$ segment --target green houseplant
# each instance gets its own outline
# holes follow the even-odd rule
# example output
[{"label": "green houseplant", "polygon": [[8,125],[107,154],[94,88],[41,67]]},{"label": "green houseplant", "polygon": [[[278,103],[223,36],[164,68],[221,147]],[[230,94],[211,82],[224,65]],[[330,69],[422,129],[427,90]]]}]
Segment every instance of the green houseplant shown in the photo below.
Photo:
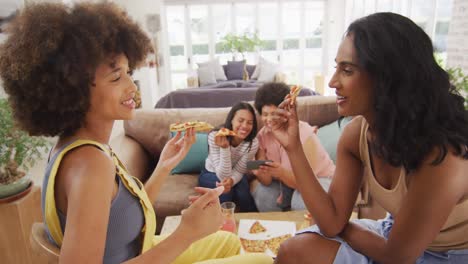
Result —
[{"label": "green houseplant", "polygon": [[223,51],[228,52],[233,52],[233,59],[236,53],[240,53],[244,60],[244,52],[250,52],[255,51],[256,48],[260,48],[264,45],[264,41],[263,41],[258,37],[257,33],[251,34],[245,33],[242,35],[237,35],[230,33],[221,38],[220,46]]},{"label": "green houseplant", "polygon": [[445,61],[439,53],[434,53],[435,58],[438,64],[448,73],[450,82],[456,89],[460,94],[460,95],[464,97],[464,104],[466,110],[467,108],[468,111],[468,75],[466,75],[460,67],[447,67]]},{"label": "green houseplant", "polygon": [[455,68],[447,68],[446,70],[449,75],[450,82],[452,83],[464,98],[465,100],[465,109],[468,109],[468,75],[464,74],[464,73],[461,68],[457,67],[453,67]]},{"label": "green houseplant", "polygon": [[31,180],[26,171],[34,164],[37,159],[40,159],[45,150],[50,146],[49,142],[43,137],[31,137],[24,131],[18,128],[14,121],[11,108],[6,99],[0,97],[0,198],[4,198],[15,194],[24,190],[30,185]]}]

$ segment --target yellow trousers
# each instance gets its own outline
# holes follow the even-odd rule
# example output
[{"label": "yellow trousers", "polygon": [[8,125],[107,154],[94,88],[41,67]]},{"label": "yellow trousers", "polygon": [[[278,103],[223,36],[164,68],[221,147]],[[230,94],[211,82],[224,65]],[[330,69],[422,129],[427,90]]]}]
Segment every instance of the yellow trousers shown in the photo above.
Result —
[{"label": "yellow trousers", "polygon": [[[194,243],[178,257],[176,259],[172,264],[190,264],[194,263],[201,264],[236,264],[240,263],[265,264],[269,264],[273,263],[273,259],[268,255],[260,253],[252,253],[239,255],[241,245],[238,237],[232,233],[224,231],[219,231],[202,239]],[[154,236],[154,245],[165,239],[166,236]]]}]

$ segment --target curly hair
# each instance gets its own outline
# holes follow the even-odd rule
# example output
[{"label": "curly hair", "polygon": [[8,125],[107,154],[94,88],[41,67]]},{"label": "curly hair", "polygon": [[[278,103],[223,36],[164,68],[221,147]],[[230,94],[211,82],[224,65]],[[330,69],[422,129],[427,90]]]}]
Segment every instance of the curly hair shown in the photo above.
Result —
[{"label": "curly hair", "polygon": [[138,66],[152,49],[150,40],[136,23],[132,21],[122,9],[111,3],[101,3],[97,4],[85,3],[69,7],[63,4],[53,3],[27,5],[11,23],[8,29],[9,37],[0,48],[0,75],[3,80],[5,90],[9,97],[9,101],[13,108],[15,117],[22,129],[28,131],[30,135],[65,136],[73,134],[84,124],[85,116],[90,106],[90,91],[96,69],[106,58],[120,54],[126,54],[131,70]]},{"label": "curly hair", "polygon": [[263,106],[270,105],[278,106],[284,99],[287,94],[289,94],[290,90],[289,86],[284,83],[270,82],[271,83],[266,83],[257,89],[255,96],[254,104],[255,108],[261,116]]},{"label": "curly hair", "polygon": [[430,39],[424,31],[408,18],[394,13],[376,13],[354,21],[348,28],[346,34],[353,37],[359,65],[369,73],[375,84],[374,106],[376,139],[372,144],[373,151],[394,166],[404,166],[407,172],[415,170],[434,148],[438,149],[438,154],[431,164],[438,165],[445,157],[449,147],[453,148],[456,155],[468,159],[467,147],[468,143],[468,117],[463,105],[464,100],[456,91],[449,81],[448,75],[436,62],[433,55],[433,47]]}]

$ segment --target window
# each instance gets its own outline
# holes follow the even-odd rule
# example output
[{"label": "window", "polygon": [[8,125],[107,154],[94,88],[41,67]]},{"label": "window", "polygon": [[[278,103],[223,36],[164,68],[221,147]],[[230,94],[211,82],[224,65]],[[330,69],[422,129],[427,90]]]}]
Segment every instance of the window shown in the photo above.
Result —
[{"label": "window", "polygon": [[238,60],[245,59],[248,64],[256,64],[260,56],[271,62],[280,64],[290,84],[307,84],[308,87],[313,88],[313,76],[324,71],[322,64],[323,58],[323,21],[325,10],[325,0],[299,0],[295,1],[287,0],[268,0],[252,2],[245,1],[239,2],[235,1],[219,3],[215,1],[206,3],[208,1],[187,1],[183,4],[166,5],[168,32],[168,38],[170,53],[170,64],[172,83],[172,89],[185,88],[187,81],[179,79],[191,75],[196,68],[196,63],[209,60],[216,57],[220,59],[221,65],[234,58],[230,52],[223,51],[220,46],[220,41],[227,33],[234,33],[238,35],[257,33],[260,39],[264,40],[265,44],[261,49],[255,52],[244,52],[244,59],[240,54],[234,59]]}]

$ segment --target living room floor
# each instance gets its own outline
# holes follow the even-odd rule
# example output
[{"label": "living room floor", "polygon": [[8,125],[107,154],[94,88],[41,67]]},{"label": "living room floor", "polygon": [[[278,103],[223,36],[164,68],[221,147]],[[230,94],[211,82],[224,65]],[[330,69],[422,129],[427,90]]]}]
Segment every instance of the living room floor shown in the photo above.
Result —
[{"label": "living room floor", "polygon": [[[29,173],[31,174],[34,185],[42,187],[42,183],[47,162],[48,153],[44,153],[43,158],[43,159],[36,161],[36,163],[31,169],[30,167]],[[123,121],[119,120],[114,123],[114,125],[113,130],[111,135],[111,139],[120,134],[123,133]],[[50,142],[52,142],[52,144],[55,144],[57,137],[52,137],[54,138],[49,138]]]}]

